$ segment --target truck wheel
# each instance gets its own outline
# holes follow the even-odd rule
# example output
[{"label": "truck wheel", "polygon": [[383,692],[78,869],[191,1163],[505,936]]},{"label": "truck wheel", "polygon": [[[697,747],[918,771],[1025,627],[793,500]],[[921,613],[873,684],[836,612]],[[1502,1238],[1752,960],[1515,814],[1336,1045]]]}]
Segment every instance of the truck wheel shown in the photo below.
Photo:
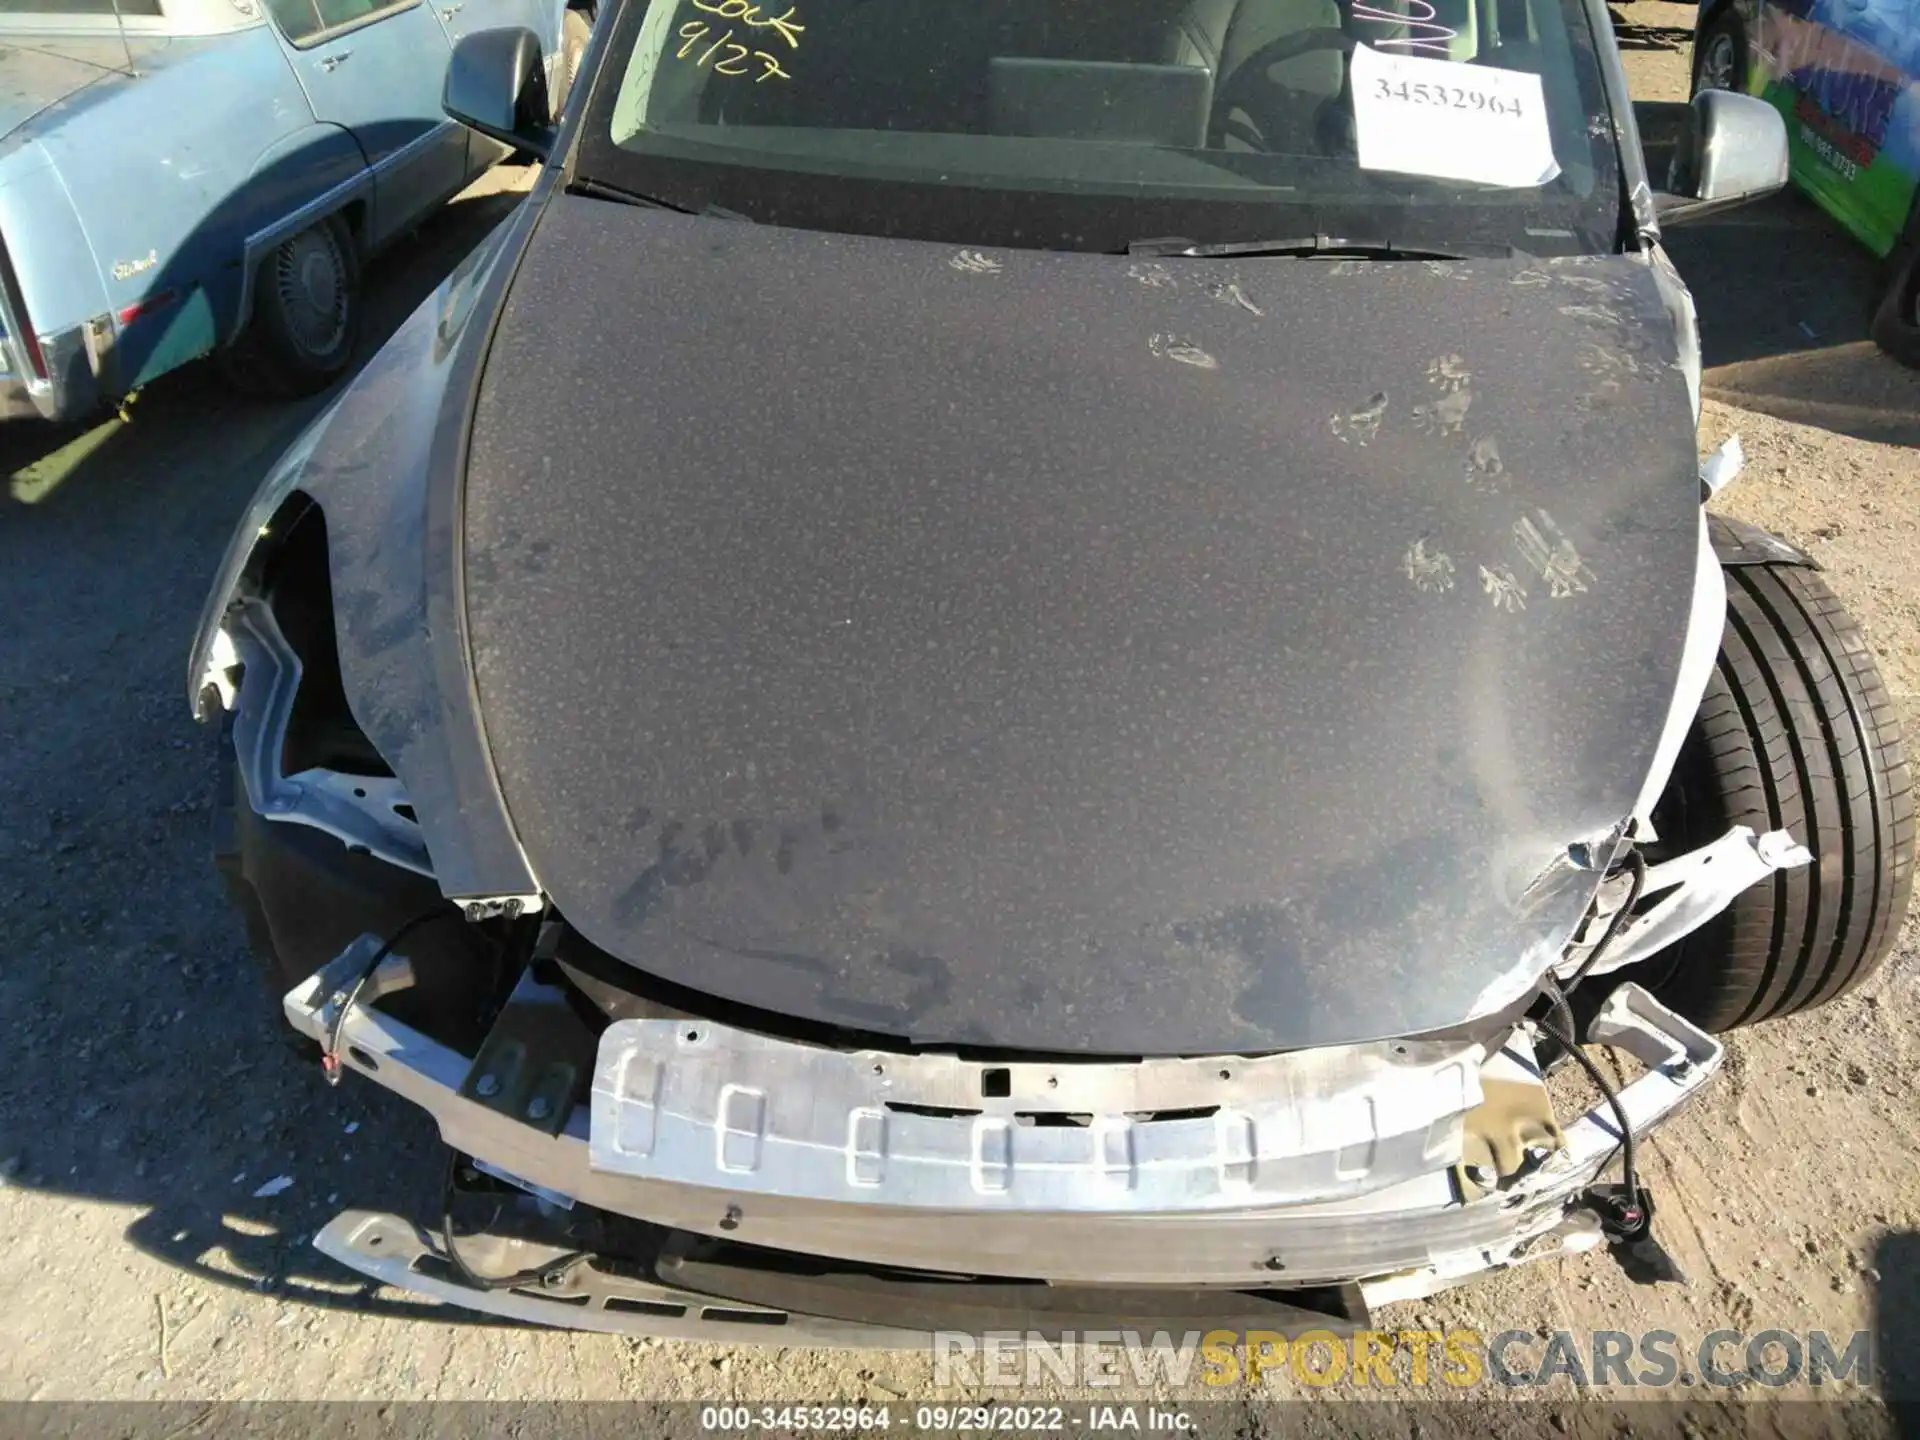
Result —
[{"label": "truck wheel", "polygon": [[240,387],[285,397],[309,394],[325,389],[343,374],[352,360],[361,321],[361,270],[351,234],[341,217],[331,215],[286,241],[260,261],[253,288],[253,312],[241,338],[228,353],[225,369]]},{"label": "truck wheel", "polygon": [[1881,301],[1871,327],[1871,337],[1879,347],[1898,362],[1909,367],[1920,368],[1920,243],[1913,243],[1897,256],[1893,280]]},{"label": "truck wheel", "polygon": [[1669,1005],[1708,1030],[1721,1030],[1811,1009],[1835,998],[1875,971],[1894,943],[1912,886],[1915,832],[1913,788],[1894,708],[1860,629],[1816,572],[1802,566],[1744,565],[1727,568],[1728,614],[1719,661],[1666,793],[1653,814],[1659,841],[1649,859],[1703,845],[1739,823],[1759,833],[1783,827],[1814,853],[1812,865],[1782,871],[1742,893],[1721,916],[1637,967],[1633,976]]},{"label": "truck wheel", "polygon": [[1728,5],[1711,21],[1696,41],[1693,59],[1693,92],[1711,89],[1741,92],[1746,89],[1750,52],[1744,23],[1737,11]]}]

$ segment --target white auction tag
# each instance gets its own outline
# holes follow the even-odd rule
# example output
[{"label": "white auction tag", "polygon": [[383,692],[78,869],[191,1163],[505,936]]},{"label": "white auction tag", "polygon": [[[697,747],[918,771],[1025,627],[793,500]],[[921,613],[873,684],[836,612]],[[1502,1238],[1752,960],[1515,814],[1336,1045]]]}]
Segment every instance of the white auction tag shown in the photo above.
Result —
[{"label": "white auction tag", "polygon": [[1391,55],[1357,44],[1350,64],[1360,167],[1515,188],[1543,185],[1559,174],[1560,166],[1553,154],[1540,77],[1531,73],[1443,60]]}]

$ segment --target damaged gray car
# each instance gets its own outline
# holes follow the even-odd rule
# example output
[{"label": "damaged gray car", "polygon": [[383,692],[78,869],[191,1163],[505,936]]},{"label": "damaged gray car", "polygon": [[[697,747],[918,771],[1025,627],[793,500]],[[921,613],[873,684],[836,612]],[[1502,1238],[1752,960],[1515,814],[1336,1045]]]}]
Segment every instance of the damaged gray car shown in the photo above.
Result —
[{"label": "damaged gray car", "polygon": [[[1643,1279],[1671,1278],[1634,1145],[1713,1080],[1724,1030],[1826,1003],[1886,955],[1912,887],[1913,795],[1892,706],[1860,632],[1798,549],[1704,508],[1738,454],[1697,455],[1699,368],[1693,308],[1658,235],[1785,180],[1782,123],[1761,101],[1706,92],[1656,192],[1599,0],[1374,6],[1361,0],[626,1],[605,7],[562,117],[549,115],[534,36],[486,30],[459,42],[445,97],[455,118],[546,160],[530,194],[289,449],[238,526],[191,654],[189,697],[228,757],[217,854],[292,1026],[332,1080],[350,1072],[427,1110],[445,1150],[445,1203],[428,1216],[346,1211],[315,1244],[366,1276],[475,1309],[556,1326],[786,1343],[909,1345],[938,1329],[1363,1325],[1369,1308],[1538,1258],[1601,1248]],[[1631,1055],[1620,1083],[1584,1047]]]}]

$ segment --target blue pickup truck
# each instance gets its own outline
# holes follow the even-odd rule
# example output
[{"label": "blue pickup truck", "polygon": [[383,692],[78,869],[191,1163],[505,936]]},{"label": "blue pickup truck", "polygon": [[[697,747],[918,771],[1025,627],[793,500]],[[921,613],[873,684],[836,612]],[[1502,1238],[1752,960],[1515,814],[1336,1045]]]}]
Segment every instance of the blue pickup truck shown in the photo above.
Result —
[{"label": "blue pickup truck", "polygon": [[558,98],[585,44],[586,22],[560,0],[7,0],[0,7],[0,416],[79,417],[195,357],[224,351],[235,379],[287,395],[323,388],[347,367],[357,335],[362,262],[510,151],[446,118],[440,103],[452,46],[467,31],[513,26],[528,28],[542,44],[542,79]]}]

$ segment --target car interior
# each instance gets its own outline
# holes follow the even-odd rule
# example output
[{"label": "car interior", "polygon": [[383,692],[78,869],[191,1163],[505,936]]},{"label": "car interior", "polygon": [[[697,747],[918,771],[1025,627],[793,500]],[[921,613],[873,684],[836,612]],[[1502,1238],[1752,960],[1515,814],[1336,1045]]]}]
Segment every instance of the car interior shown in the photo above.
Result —
[{"label": "car interior", "polygon": [[1352,152],[1346,57],[1358,41],[1387,53],[1541,72],[1541,23],[1560,26],[1559,7],[1530,0],[1164,0],[1104,0],[1099,6],[1050,0],[957,7],[945,0],[844,0],[791,9],[805,28],[791,48],[765,30],[743,32],[772,47],[791,78],[726,76],[702,61],[709,42],[730,29],[725,19],[687,27],[690,9],[662,5],[664,24],[649,15],[616,117],[615,132],[687,125],[1016,137],[1140,144],[1177,149],[1342,155]]}]

